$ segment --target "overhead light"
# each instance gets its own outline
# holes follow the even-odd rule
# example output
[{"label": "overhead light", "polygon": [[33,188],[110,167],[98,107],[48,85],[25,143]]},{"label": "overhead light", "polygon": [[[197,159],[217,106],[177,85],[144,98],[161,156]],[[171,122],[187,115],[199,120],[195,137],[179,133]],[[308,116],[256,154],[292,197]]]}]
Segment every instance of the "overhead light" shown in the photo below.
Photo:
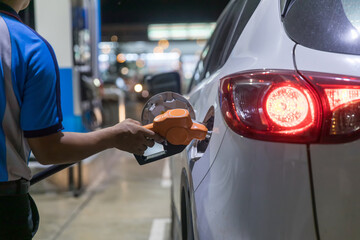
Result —
[{"label": "overhead light", "polygon": [[117,42],[118,40],[118,36],[114,35],[111,37],[111,41],[113,42]]},{"label": "overhead light", "polygon": [[100,87],[101,85],[101,81],[97,78],[96,77],[93,81],[93,83],[96,87]]},{"label": "overhead light", "polygon": [[158,45],[164,49],[167,49],[169,46],[169,41],[165,39],[161,39],[160,41],[159,39]]},{"label": "overhead light", "polygon": [[126,58],[124,54],[121,53],[117,55],[117,62],[122,63],[124,63],[126,60]]},{"label": "overhead light", "polygon": [[150,24],[148,28],[148,39],[156,41],[165,39],[170,40],[191,40],[204,39],[208,39],[212,33],[217,23],[181,23],[179,24]]},{"label": "overhead light", "polygon": [[129,68],[125,67],[124,66],[121,70],[121,74],[126,75],[129,73]]},{"label": "overhead light", "polygon": [[158,46],[156,46],[153,51],[155,53],[163,53],[164,51],[164,49],[162,47]]},{"label": "overhead light", "polygon": [[134,91],[138,93],[139,93],[143,90],[143,86],[140,84],[136,84],[134,87]]}]

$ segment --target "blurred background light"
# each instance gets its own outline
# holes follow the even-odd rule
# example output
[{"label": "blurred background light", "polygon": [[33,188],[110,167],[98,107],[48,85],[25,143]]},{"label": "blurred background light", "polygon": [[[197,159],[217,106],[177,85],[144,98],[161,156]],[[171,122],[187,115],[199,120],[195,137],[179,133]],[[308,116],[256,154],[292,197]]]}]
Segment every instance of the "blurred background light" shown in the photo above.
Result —
[{"label": "blurred background light", "polygon": [[156,46],[153,51],[153,53],[156,53],[154,54],[159,53],[163,53],[164,51],[164,49],[160,46]]},{"label": "blurred background light", "polygon": [[158,45],[164,49],[167,49],[169,46],[169,41],[165,39],[162,39],[158,41]]},{"label": "blurred background light", "polygon": [[117,62],[120,63],[124,63],[126,60],[126,58],[124,54],[121,53],[117,55]]},{"label": "blurred background light", "polygon": [[118,36],[114,35],[112,36],[111,37],[111,41],[113,42],[117,42],[118,40]]},{"label": "blurred background light", "polygon": [[143,90],[143,86],[140,84],[136,84],[134,87],[134,91],[138,93],[139,93]]},{"label": "blurred background light", "polygon": [[148,38],[153,41],[156,40],[168,39],[169,40],[191,40],[204,39],[208,39],[215,27],[217,23],[190,23],[168,24],[150,24],[148,28]]},{"label": "blurred background light", "polygon": [[121,74],[126,75],[129,73],[129,68],[125,67],[124,66],[121,70]]}]

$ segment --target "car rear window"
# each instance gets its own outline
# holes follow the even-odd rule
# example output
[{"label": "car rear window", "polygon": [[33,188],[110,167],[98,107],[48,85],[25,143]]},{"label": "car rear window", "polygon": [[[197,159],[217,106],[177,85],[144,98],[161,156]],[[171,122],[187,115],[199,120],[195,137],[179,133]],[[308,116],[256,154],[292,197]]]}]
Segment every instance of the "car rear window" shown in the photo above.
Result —
[{"label": "car rear window", "polygon": [[360,55],[360,4],[359,0],[295,0],[288,0],[288,9],[285,9],[285,13],[283,16],[283,20],[286,31],[290,37],[296,42],[302,45],[313,49],[331,52]]}]

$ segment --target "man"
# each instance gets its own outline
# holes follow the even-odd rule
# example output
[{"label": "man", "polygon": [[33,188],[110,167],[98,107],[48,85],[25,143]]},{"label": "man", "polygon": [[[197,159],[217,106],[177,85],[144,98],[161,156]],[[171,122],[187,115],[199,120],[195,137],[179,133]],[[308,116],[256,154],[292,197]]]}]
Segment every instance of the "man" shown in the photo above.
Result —
[{"label": "man", "polygon": [[128,119],[112,127],[89,133],[82,133],[62,132],[62,116],[60,104],[58,67],[54,52],[48,42],[21,22],[18,12],[28,6],[30,0],[0,0],[0,124],[0,239],[32,239],[37,229],[38,223],[36,207],[28,193],[29,181],[31,177],[30,170],[27,165],[30,148],[39,162],[43,164],[59,164],[76,162],[106,149],[115,148],[141,155],[148,146],[152,147],[155,140],[161,140],[155,133],[140,126],[138,122]]}]

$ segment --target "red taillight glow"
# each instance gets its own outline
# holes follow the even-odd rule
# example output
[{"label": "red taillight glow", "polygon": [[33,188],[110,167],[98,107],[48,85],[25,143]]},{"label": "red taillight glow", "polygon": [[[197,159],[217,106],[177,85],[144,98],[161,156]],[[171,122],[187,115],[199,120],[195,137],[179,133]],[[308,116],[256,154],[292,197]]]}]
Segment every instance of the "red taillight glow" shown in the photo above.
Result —
[{"label": "red taillight glow", "polygon": [[360,100],[360,89],[345,89],[347,88],[339,89],[325,88],[325,92],[329,102],[330,108],[330,110],[334,110],[336,108],[345,104],[348,104],[357,100]]},{"label": "red taillight glow", "polygon": [[311,87],[294,71],[274,71],[261,71],[247,72],[230,76],[221,80],[220,94],[221,106],[224,117],[229,127],[238,133],[244,136],[264,140],[286,142],[313,142],[317,141],[318,132],[320,128],[318,124],[320,116],[320,112],[318,108],[318,101]]},{"label": "red taillight glow", "polygon": [[351,76],[341,76],[333,74],[310,72],[297,72],[289,70],[270,70],[266,71],[257,70],[230,75],[220,80],[220,105],[225,120],[231,129],[242,136],[262,140],[278,142],[307,143],[339,143],[348,142],[360,138],[360,78]]},{"label": "red taillight glow", "polygon": [[322,102],[323,119],[322,120],[322,131],[320,139],[320,143],[342,143],[351,141],[360,137],[360,77],[348,76],[304,71],[299,73],[311,83],[316,90]]},{"label": "red taillight glow", "polygon": [[310,110],[309,104],[305,94],[293,87],[287,86],[275,88],[268,95],[265,101],[265,111],[273,122],[283,127],[293,127],[298,125],[302,123],[308,115]]}]

